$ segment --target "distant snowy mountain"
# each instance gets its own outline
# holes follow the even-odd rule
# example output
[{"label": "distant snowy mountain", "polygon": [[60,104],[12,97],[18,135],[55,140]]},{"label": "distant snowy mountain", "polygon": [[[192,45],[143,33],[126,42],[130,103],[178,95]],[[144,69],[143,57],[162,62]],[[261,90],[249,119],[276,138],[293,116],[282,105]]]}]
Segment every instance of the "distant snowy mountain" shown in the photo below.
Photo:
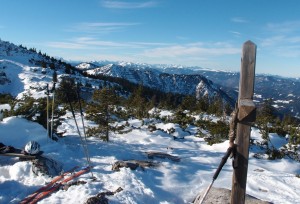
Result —
[{"label": "distant snowy mountain", "polygon": [[76,65],[77,69],[82,69],[82,67],[90,67],[84,71],[90,75],[103,75],[122,78],[134,83],[138,84],[142,84],[145,86],[168,93],[175,93],[187,95],[193,95],[199,98],[206,96],[210,98],[217,97],[221,97],[225,101],[233,105],[233,100],[217,85],[203,76],[199,74],[182,74],[168,73],[164,72],[162,67],[157,66],[153,67],[147,64],[139,64],[120,62],[122,63],[98,64],[99,67],[91,68],[97,63],[93,62],[89,66],[87,62]]},{"label": "distant snowy mountain", "polygon": [[[77,63],[76,69],[91,75],[103,75],[122,78],[137,84],[142,84],[149,87],[166,92],[195,95],[199,98],[206,95],[210,97],[219,96],[224,100],[233,104],[237,98],[239,79],[239,73],[206,69],[199,67],[187,67],[172,65],[153,65],[142,63],[119,62],[103,61],[92,61],[94,62]],[[0,40],[0,93],[10,93],[16,96],[20,97],[25,94],[33,95],[33,97],[40,97],[44,95],[44,89],[47,83],[51,83],[54,70],[50,66],[54,66],[59,78],[65,74],[66,63],[60,60],[55,59],[39,52],[32,48],[28,49],[22,46],[18,46],[11,43]],[[265,99],[272,98],[274,102],[274,106],[280,113],[291,113],[292,115],[299,116],[300,110],[300,80],[295,78],[287,78],[276,76],[257,74],[255,81],[255,93],[254,98],[255,102],[260,103]],[[90,79],[75,73],[72,77],[76,77],[82,83],[89,83],[94,87],[98,86],[100,82],[94,79]]]},{"label": "distant snowy mountain", "polygon": [[75,67],[81,70],[87,70],[97,68],[97,65],[92,63],[81,63]]},{"label": "distant snowy mountain", "polygon": [[[198,97],[205,95],[213,96],[218,94],[227,99],[230,97],[232,101],[237,100],[240,74],[236,72],[233,72],[207,69],[199,67],[187,67],[171,65],[154,65],[137,63],[115,62],[92,62],[92,64],[99,66],[92,69],[87,70],[87,73],[94,75],[105,75],[123,78],[136,83],[142,83],[147,86],[167,92],[187,94],[194,94]],[[281,114],[288,113],[296,116],[300,116],[300,79],[294,78],[289,78],[263,74],[257,74],[255,81],[255,90],[254,99],[257,104],[261,103],[266,99],[270,98],[274,101],[274,106]]]},{"label": "distant snowy mountain", "polygon": [[[257,74],[255,80],[254,95],[254,99],[257,104],[263,102],[263,100],[271,98],[273,101],[273,105],[281,114],[288,113],[296,116],[300,116],[300,80],[295,78],[289,78],[271,75],[261,74]],[[240,77],[239,73],[229,72],[218,72],[206,70],[198,70],[197,72],[203,75],[207,78],[211,80],[215,83],[221,86],[226,93],[233,98],[237,98],[238,94],[239,79]]]}]

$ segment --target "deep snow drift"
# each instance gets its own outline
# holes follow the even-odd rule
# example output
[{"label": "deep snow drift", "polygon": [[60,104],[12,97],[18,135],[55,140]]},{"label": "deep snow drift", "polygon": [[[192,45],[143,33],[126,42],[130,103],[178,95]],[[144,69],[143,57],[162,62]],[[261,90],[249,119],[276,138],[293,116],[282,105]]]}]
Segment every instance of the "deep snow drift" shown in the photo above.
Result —
[{"label": "deep snow drift", "polygon": [[[198,138],[193,135],[196,131],[196,127],[189,127],[190,135],[185,135],[184,139],[175,140],[168,134],[159,130],[151,132],[138,120],[130,120],[131,133],[111,135],[110,142],[104,142],[96,138],[88,138],[88,145],[92,163],[95,167],[92,171],[97,180],[91,181],[91,173],[84,174],[77,179],[87,181],[86,184],[70,187],[67,191],[59,190],[39,203],[83,203],[90,197],[104,191],[115,191],[119,186],[124,190],[108,198],[110,203],[159,203],[163,204],[172,203],[190,203],[198,193],[207,188],[218,165],[228,146],[228,141],[211,146],[207,145],[202,138]],[[5,118],[0,124],[1,142],[21,149],[30,140],[35,140],[39,142],[45,155],[63,164],[63,169],[67,170],[76,165],[85,166],[86,162],[74,122],[71,118],[71,114],[68,112],[63,123],[58,129],[67,131],[62,139],[57,142],[50,141],[46,137],[46,131],[43,127],[36,123],[28,121],[22,118],[14,117]],[[253,145],[250,150],[250,155],[247,184],[247,193],[260,199],[278,203],[300,203],[300,197],[299,193],[300,181],[294,174],[300,174],[299,163],[288,159],[284,159],[272,161],[264,159],[253,159],[253,154],[260,150]],[[52,179],[46,176],[35,176],[31,170],[31,162],[0,156],[0,203],[17,203]],[[127,168],[122,168],[118,171],[112,171],[112,164],[118,160],[127,160],[131,159],[148,160],[145,152],[153,150],[168,153],[180,157],[182,161],[176,162],[166,159],[154,159],[155,162],[159,162],[159,167],[131,170]],[[219,177],[214,183],[215,187],[231,188],[232,170],[231,161],[228,161]],[[275,145],[281,145],[287,142],[276,135],[271,135]],[[260,136],[258,129],[252,129],[252,137],[259,140]],[[164,130],[164,123],[155,124]],[[92,125],[87,120],[86,125]],[[165,124],[168,129],[171,124]],[[186,134],[185,131],[177,134]]]}]

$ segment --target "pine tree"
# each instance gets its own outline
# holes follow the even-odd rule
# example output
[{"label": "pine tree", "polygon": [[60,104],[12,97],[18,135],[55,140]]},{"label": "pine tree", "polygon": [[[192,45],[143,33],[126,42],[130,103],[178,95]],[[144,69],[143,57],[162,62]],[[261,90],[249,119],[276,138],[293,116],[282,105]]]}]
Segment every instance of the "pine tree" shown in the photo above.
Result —
[{"label": "pine tree", "polygon": [[182,102],[181,104],[181,108],[184,110],[190,110],[191,112],[195,111],[197,107],[196,106],[197,101],[195,97],[193,96],[187,95],[189,96],[184,97]]},{"label": "pine tree", "polygon": [[114,120],[115,106],[119,103],[119,99],[114,90],[112,89],[105,88],[101,90],[95,90],[93,96],[93,102],[89,104],[86,113],[87,111],[87,118],[94,121],[94,122],[98,124],[98,128],[90,129],[91,130],[87,132],[97,135],[105,141],[109,141],[109,132],[114,130],[113,126],[111,126],[111,122],[115,121]]},{"label": "pine tree", "polygon": [[64,77],[66,78],[62,78],[62,82],[61,80],[60,85],[56,90],[56,95],[57,101],[58,103],[62,103],[77,102],[77,88],[75,82],[76,81],[72,78]]},{"label": "pine tree", "polygon": [[50,63],[49,66],[50,69],[55,70],[55,64],[54,63]]},{"label": "pine tree", "polygon": [[137,89],[134,90],[134,91],[127,102],[127,106],[131,113],[137,117],[137,118],[141,119],[146,116],[147,116],[147,107],[146,109],[147,102],[143,95],[143,86],[141,85],[139,85]]},{"label": "pine tree", "polygon": [[209,100],[208,96],[205,96],[199,99],[198,100],[196,104],[197,108],[197,110],[198,110],[202,112],[207,112],[207,111],[209,107]]},{"label": "pine tree", "polygon": [[59,82],[58,81],[57,76],[57,72],[55,71],[53,72],[52,81],[55,83]]}]

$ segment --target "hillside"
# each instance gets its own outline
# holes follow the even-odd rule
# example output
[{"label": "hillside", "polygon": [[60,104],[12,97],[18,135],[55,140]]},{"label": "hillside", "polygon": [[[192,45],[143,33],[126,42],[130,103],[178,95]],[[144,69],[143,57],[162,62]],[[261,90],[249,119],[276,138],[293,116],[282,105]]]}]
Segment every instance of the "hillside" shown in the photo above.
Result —
[{"label": "hillside", "polygon": [[[168,92],[182,91],[181,93],[199,94],[199,98],[206,96],[223,96],[221,101],[230,100],[221,87],[199,74],[188,74],[188,69],[182,68],[184,74],[162,72],[163,67],[152,68],[144,64],[97,62],[79,64],[76,69],[67,63],[38,52],[34,48],[29,49],[6,42],[0,41],[0,109],[4,110],[4,119],[0,123],[0,143],[23,150],[27,142],[33,140],[39,142],[43,155],[36,160],[46,159],[45,167],[36,161],[20,160],[14,157],[4,156],[5,152],[0,152],[0,203],[18,203],[27,196],[51,181],[53,176],[68,170],[75,166],[83,167],[89,164],[89,158],[93,168],[90,173],[86,173],[59,188],[38,203],[84,203],[92,196],[105,194],[104,202],[134,204],[146,203],[177,204],[191,203],[198,193],[206,189],[212,180],[215,171],[228,147],[229,116],[224,114],[222,103],[210,104],[193,98],[172,96],[168,93],[154,91],[158,89]],[[247,193],[259,199],[277,204],[282,203],[292,204],[300,200],[297,191],[300,185],[299,153],[300,141],[298,124],[292,117],[279,121],[273,118],[272,108],[267,103],[265,108],[258,111],[257,124],[252,125],[247,184]],[[232,167],[229,160],[213,186],[230,189],[232,184]],[[141,81],[152,88],[153,93],[171,97],[158,107],[156,101],[142,92],[144,87],[136,85]],[[57,79],[55,95],[49,92],[49,100],[46,99],[46,86],[52,88],[56,74]],[[54,124],[53,140],[47,136],[53,130],[47,130],[52,121]],[[133,170],[135,160],[145,165]],[[120,163],[129,162],[128,168],[117,168]],[[51,116],[47,117],[47,108]],[[149,156],[153,151],[155,156]],[[178,68],[172,67],[173,72]],[[174,106],[174,101],[179,103]]]},{"label": "hillside", "polygon": [[[153,89],[159,90],[166,93],[176,93],[186,95],[190,95],[194,96],[198,99],[205,96],[209,98],[219,97],[223,99],[227,103],[233,105],[234,101],[224,92],[222,90],[220,86],[218,86],[203,76],[198,74],[197,75],[183,74],[170,74],[153,68],[149,65],[129,63],[122,62],[114,64],[103,64],[95,62],[91,64],[88,68],[82,68],[88,63],[81,63],[76,66],[78,69],[83,70],[90,75],[102,75],[116,77],[125,79],[136,84],[142,84]],[[98,65],[98,67],[94,67]]]},{"label": "hillside", "polygon": [[[208,93],[212,96],[215,95],[219,95],[232,104],[237,98],[237,92],[239,84],[239,73],[214,70],[197,67],[186,67],[171,65],[158,65],[118,62],[110,62],[104,61],[102,62],[81,63],[76,66],[79,69],[84,70],[88,73],[94,75],[98,75],[100,74],[123,78],[135,83],[138,83],[142,81],[145,86],[152,87],[167,92],[174,92],[202,96]],[[270,98],[273,100],[273,105],[278,111],[280,115],[289,114],[296,116],[298,116],[300,112],[300,81],[296,78],[290,78],[261,74],[257,74],[255,81],[255,92],[254,99],[257,105]]]}]

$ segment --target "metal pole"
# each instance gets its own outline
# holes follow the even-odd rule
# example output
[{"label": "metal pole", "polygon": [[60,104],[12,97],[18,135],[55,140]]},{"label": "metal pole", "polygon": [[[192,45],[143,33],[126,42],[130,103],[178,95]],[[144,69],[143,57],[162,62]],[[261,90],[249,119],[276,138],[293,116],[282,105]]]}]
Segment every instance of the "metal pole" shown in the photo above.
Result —
[{"label": "metal pole", "polygon": [[47,104],[46,108],[47,114],[47,142],[49,138],[49,84],[47,84],[46,88],[47,88],[46,92],[47,98]]},{"label": "metal pole", "polygon": [[53,138],[53,125],[54,111],[55,105],[54,107],[55,98],[55,94],[53,91],[52,109],[52,113],[51,122],[51,132],[50,137],[52,141]]}]

